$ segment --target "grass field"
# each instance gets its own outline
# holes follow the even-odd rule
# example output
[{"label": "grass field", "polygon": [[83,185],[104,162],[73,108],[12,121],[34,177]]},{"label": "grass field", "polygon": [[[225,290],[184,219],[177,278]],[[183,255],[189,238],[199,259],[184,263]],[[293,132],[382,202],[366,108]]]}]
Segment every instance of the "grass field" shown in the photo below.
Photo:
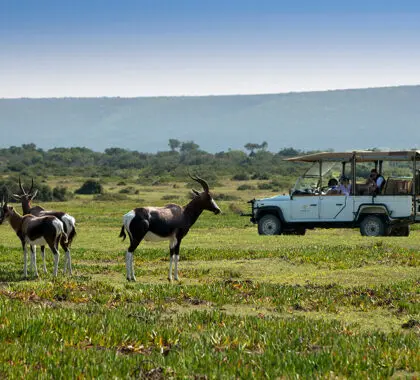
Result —
[{"label": "grass field", "polygon": [[[163,198],[173,197],[175,203],[187,203],[187,189],[182,186],[175,188],[169,186],[141,187],[139,195],[130,195],[127,200],[102,202],[85,196],[66,203],[48,204],[48,208],[65,210],[77,218],[78,234],[72,249],[74,277],[52,277],[52,254],[47,250],[49,273],[36,279],[23,280],[23,261],[20,243],[9,225],[0,225],[0,378],[189,378],[194,379],[217,378],[420,378],[420,231],[415,228],[409,237],[368,238],[360,236],[358,230],[313,230],[302,236],[261,237],[247,219],[236,214],[254,194],[236,191],[232,184],[215,190],[232,196],[233,201],[219,201],[223,215],[203,214],[181,245],[180,282],[168,283],[168,243],[141,243],[135,255],[136,284],[126,282],[124,255],[128,244],[118,239],[122,215],[137,205],[168,203]],[[110,182],[106,190],[116,192],[119,188]]]}]

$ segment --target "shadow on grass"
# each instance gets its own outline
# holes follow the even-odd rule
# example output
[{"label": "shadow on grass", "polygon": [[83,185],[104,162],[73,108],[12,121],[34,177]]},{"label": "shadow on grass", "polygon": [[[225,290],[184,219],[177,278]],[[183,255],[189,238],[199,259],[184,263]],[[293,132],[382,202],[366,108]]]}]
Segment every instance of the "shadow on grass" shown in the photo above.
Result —
[{"label": "shadow on grass", "polygon": [[23,275],[23,271],[22,270],[18,270],[5,268],[0,268],[0,283],[13,282],[19,282],[37,279],[34,277],[30,274],[29,273],[27,278],[26,279]]}]

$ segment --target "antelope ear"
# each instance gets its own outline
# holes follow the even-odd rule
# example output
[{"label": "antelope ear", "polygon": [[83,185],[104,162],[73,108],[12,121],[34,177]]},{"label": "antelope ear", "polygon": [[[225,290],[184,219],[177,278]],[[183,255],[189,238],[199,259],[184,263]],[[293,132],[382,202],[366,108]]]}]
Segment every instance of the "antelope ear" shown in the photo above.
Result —
[{"label": "antelope ear", "polygon": [[15,200],[19,200],[20,202],[21,199],[19,195],[17,194],[12,194],[12,196]]},{"label": "antelope ear", "polygon": [[192,192],[196,195],[199,196],[200,194],[197,190],[193,189],[192,188]]}]

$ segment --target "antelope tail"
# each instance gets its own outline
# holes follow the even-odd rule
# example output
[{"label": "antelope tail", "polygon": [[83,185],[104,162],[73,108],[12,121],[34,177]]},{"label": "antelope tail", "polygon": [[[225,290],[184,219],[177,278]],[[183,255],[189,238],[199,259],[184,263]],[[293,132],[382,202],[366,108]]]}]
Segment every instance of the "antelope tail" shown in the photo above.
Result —
[{"label": "antelope tail", "polygon": [[121,231],[119,237],[123,238],[123,242],[125,240],[126,236],[124,224],[121,229]]},{"label": "antelope tail", "polygon": [[61,238],[64,243],[68,243],[68,236],[63,230],[62,234],[62,238]]}]

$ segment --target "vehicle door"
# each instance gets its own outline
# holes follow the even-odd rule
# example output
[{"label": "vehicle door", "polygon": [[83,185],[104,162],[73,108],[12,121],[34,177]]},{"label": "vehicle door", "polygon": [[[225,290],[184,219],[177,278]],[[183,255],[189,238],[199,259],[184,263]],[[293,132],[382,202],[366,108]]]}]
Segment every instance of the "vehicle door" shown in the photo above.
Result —
[{"label": "vehicle door", "polygon": [[[320,219],[321,221],[325,220],[344,221],[352,221],[352,216],[353,206],[349,196],[345,195],[321,195],[319,198],[319,207]],[[348,208],[350,212],[343,212]]]},{"label": "vehicle door", "polygon": [[291,201],[291,217],[292,221],[319,221],[319,195],[295,195]]}]

